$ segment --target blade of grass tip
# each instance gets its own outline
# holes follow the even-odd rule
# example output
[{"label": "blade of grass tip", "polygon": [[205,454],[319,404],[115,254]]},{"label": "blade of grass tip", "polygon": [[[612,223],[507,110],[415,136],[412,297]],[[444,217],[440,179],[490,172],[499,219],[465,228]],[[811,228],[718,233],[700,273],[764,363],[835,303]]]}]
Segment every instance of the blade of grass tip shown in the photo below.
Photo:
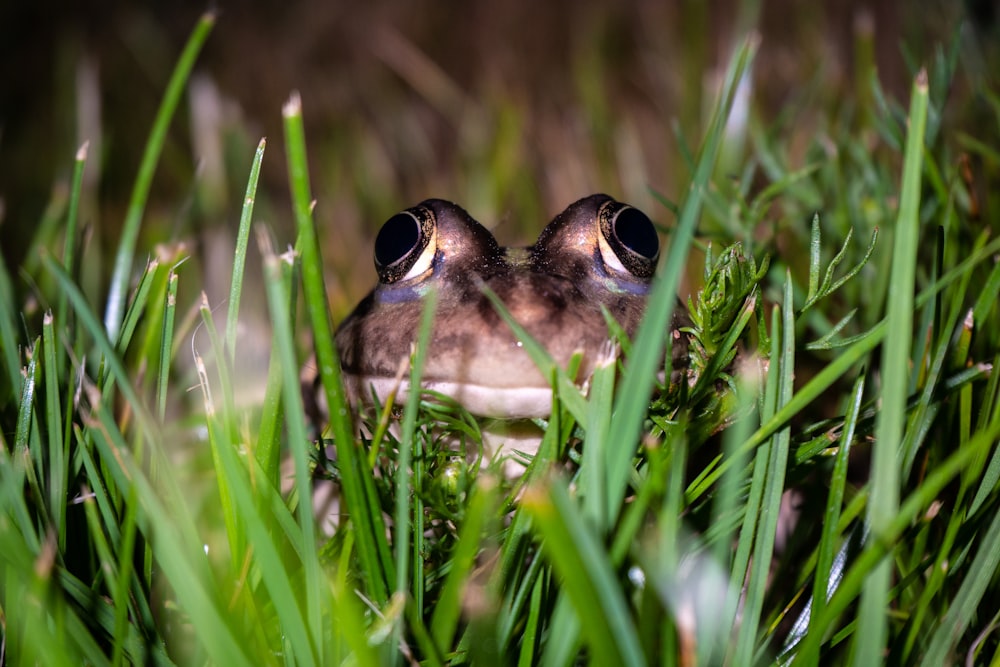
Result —
[{"label": "blade of grass tip", "polygon": [[395,581],[394,566],[384,544],[385,526],[380,513],[367,502],[363,476],[370,477],[372,473],[365,467],[360,448],[353,435],[351,415],[344,394],[338,357],[335,349],[316,231],[313,221],[302,117],[301,98],[294,92],[283,108],[284,127],[290,186],[302,261],[302,273],[305,301],[312,329],[318,367],[327,402],[342,472],[341,480],[346,508],[355,528],[360,568],[367,593],[380,608],[388,603],[389,581]]},{"label": "blade of grass tip", "polygon": [[[85,140],[76,153],[70,193],[70,197],[66,221],[63,258],[63,265],[70,276],[74,275],[74,264],[76,249],[79,205],[82,189],[82,180],[90,142]],[[60,292],[57,310],[57,321],[60,327],[65,327],[68,321],[66,317],[67,311],[67,303],[65,293]],[[60,365],[60,373],[64,372],[64,368]]]},{"label": "blade of grass tip", "polygon": [[250,171],[237,235],[226,324],[225,343],[232,365],[236,360],[236,343],[239,309],[242,292],[243,280],[250,229],[261,165],[266,145],[266,139],[262,138],[258,144]]},{"label": "blade of grass tip", "polygon": [[[414,600],[422,603],[423,593],[421,584],[422,579],[416,575],[416,570],[422,568],[417,546],[423,534],[422,530],[415,534],[411,544],[410,527],[416,518],[411,512],[411,498],[414,494],[411,466],[414,448],[418,446],[416,436],[416,421],[421,395],[419,388],[434,321],[437,302],[437,292],[432,289],[426,294],[416,345],[412,357],[410,373],[410,386],[401,426],[400,448],[398,453],[395,486],[394,542],[396,577],[394,594],[405,599],[410,575],[410,547],[414,547]],[[402,641],[402,623],[394,627],[394,647]],[[422,515],[422,508],[418,506],[413,509]],[[402,650],[396,654],[401,658]]]},{"label": "blade of grass tip", "polygon": [[48,495],[50,517],[57,534],[57,544],[61,553],[65,547],[66,530],[65,519],[65,512],[68,495],[68,450],[64,445],[61,407],[59,393],[60,386],[58,365],[56,359],[56,344],[52,312],[48,310],[43,317],[43,372],[46,394],[45,415],[47,423],[48,463]]},{"label": "blade of grass tip", "polygon": [[117,250],[105,314],[105,329],[110,339],[117,339],[124,311],[126,297],[140,226],[154,173],[166,139],[168,129],[196,59],[215,22],[215,13],[210,11],[203,14],[196,25],[173,71],[157,113],[145,147],[131,195]]},{"label": "blade of grass tip", "polygon": [[[23,460],[28,490],[32,498],[45,499],[39,475],[44,472],[44,464],[39,437],[39,428],[37,423],[35,407],[41,361],[41,337],[37,337],[26,354],[28,362],[22,384],[15,434],[15,455]],[[47,507],[44,501],[35,505],[40,517],[40,526],[51,526]]]},{"label": "blade of grass tip", "polygon": [[635,343],[614,406],[611,430],[624,446],[615,448],[619,456],[610,459],[608,470],[608,521],[613,524],[620,512],[631,465],[637,444],[661,357],[663,340],[673,312],[677,291],[702,204],[717,157],[727,118],[732,107],[738,84],[753,58],[759,39],[753,37],[746,40],[730,62],[722,89],[686,200],[662,270],[654,282],[649,296],[647,310],[638,330]]},{"label": "blade of grass tip", "polygon": [[158,387],[159,367],[163,353],[164,324],[168,313],[167,306],[170,299],[170,284],[171,274],[176,272],[177,267],[186,261],[187,257],[177,257],[180,251],[179,249],[172,253],[160,253],[163,265],[157,272],[141,320],[142,336],[130,344],[129,351],[130,358],[140,360],[138,378],[143,394],[152,396],[150,410],[157,414],[157,399],[156,392]]},{"label": "blade of grass tip", "polygon": [[553,565],[563,583],[562,591],[571,600],[581,627],[587,630],[583,637],[590,649],[590,655],[595,664],[612,665],[645,665],[646,661],[641,651],[637,632],[622,591],[617,581],[607,552],[590,529],[572,500],[564,483],[554,478],[525,490],[521,505],[536,524],[543,552]]},{"label": "blade of grass tip", "polygon": [[169,272],[167,282],[167,293],[164,308],[164,313],[162,331],[160,338],[160,350],[157,381],[157,413],[161,423],[164,419],[166,411],[168,383],[171,363],[172,359],[171,352],[173,348],[174,330],[174,324],[176,312],[176,302],[178,287],[178,275],[174,266]]},{"label": "blade of grass tip", "polygon": [[[916,256],[919,239],[919,213],[924,131],[927,117],[928,87],[926,71],[921,69],[914,82],[907,134],[899,212],[895,231],[887,317],[888,329],[896,333],[886,341],[881,366],[882,396],[875,427],[867,520],[873,541],[881,541],[899,507],[899,451],[905,425],[909,362],[914,306]],[[874,664],[880,661],[886,643],[892,560],[887,558],[881,561],[869,576],[861,596],[854,659]]]},{"label": "blade of grass tip", "polygon": [[301,533],[300,543],[305,574],[307,620],[309,632],[320,652],[315,656],[319,663],[324,665],[321,599],[322,586],[317,555],[315,523],[311,501],[311,480],[309,472],[309,441],[305,432],[305,417],[291,325],[290,304],[287,300],[287,292],[280,261],[266,244],[261,250],[265,264],[266,286],[277,353],[283,376],[283,401],[286,411],[290,445],[295,471],[295,481],[299,499],[298,516]]},{"label": "blade of grass tip", "polygon": [[[90,308],[83,294],[58,263],[44,252],[41,258],[43,266],[55,276],[60,286],[66,293],[80,323],[90,336],[109,370],[109,377],[116,378],[122,395],[135,415],[137,426],[147,439],[154,437],[159,431],[153,427],[154,420],[139,397],[120,359],[106,335],[98,318]],[[184,497],[171,474],[163,474],[158,481],[173,508],[171,512],[175,520],[174,531],[182,536],[188,544],[198,544],[197,533],[184,501]],[[94,431],[88,428],[86,437],[82,439],[78,436],[81,447],[89,447]],[[170,468],[165,458],[155,461],[155,465],[160,465],[162,470],[169,472]],[[163,458],[162,446],[158,442],[152,453]],[[111,518],[108,522],[109,529],[117,525],[117,521]],[[128,483],[121,484],[119,479],[118,489],[130,488]],[[95,471],[94,480],[101,480]],[[104,401],[108,399],[96,392]]]}]

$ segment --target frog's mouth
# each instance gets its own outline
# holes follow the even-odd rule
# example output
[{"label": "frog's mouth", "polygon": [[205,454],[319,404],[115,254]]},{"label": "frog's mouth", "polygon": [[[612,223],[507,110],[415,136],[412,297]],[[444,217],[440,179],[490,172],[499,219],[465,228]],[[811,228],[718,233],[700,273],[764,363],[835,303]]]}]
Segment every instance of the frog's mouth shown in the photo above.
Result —
[{"label": "frog's mouth", "polygon": [[[452,398],[472,414],[478,417],[501,419],[528,419],[549,417],[552,405],[552,389],[547,386],[490,386],[478,383],[424,379],[421,384],[423,389],[433,391]],[[395,401],[398,405],[407,399],[410,391],[409,379],[398,380],[393,377],[345,374],[343,378],[351,404],[359,402],[371,403],[372,391],[381,403],[385,401],[396,390]]]}]

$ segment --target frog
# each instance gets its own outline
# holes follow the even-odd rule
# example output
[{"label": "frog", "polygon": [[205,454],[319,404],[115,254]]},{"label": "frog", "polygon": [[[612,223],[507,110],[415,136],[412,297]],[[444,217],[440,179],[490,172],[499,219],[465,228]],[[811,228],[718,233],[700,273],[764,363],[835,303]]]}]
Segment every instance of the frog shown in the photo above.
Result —
[{"label": "frog", "polygon": [[[571,204],[545,226],[532,246],[502,247],[490,231],[457,204],[440,199],[428,199],[387,219],[376,236],[373,254],[378,283],[339,325],[335,335],[346,393],[352,405],[383,403],[393,394],[401,404],[412,389],[406,376],[399,372],[411,355],[427,293],[436,290],[437,302],[421,385],[455,400],[474,416],[508,423],[549,417],[552,410],[551,380],[542,374],[511,327],[506,324],[486,293],[493,292],[513,319],[564,369],[578,356],[576,380],[584,387],[609,345],[608,313],[630,337],[634,335],[642,318],[661,251],[656,226],[642,210],[604,194],[592,194]],[[674,368],[683,364],[687,346],[674,344]],[[682,314],[678,313],[671,329],[675,338],[681,338]]]}]

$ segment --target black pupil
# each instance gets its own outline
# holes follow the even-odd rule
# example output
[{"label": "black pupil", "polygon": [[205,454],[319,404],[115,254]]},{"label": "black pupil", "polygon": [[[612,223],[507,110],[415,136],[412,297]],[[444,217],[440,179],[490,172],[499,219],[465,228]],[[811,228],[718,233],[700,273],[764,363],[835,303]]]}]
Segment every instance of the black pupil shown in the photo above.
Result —
[{"label": "black pupil", "polygon": [[646,215],[637,209],[630,207],[622,210],[615,219],[614,228],[615,235],[625,247],[638,254],[650,259],[656,256],[658,252],[658,239],[653,224]]},{"label": "black pupil", "polygon": [[388,266],[405,257],[418,243],[420,231],[420,226],[413,216],[407,213],[400,213],[387,220],[380,230],[375,241],[375,261],[377,266]]}]

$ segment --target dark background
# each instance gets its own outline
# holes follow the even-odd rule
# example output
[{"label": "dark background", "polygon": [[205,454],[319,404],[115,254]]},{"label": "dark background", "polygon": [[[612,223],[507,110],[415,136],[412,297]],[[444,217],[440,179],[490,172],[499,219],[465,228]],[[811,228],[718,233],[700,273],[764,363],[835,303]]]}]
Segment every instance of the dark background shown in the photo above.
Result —
[{"label": "dark background", "polygon": [[[673,197],[684,178],[673,121],[696,147],[722,70],[739,37],[755,25],[762,39],[754,77],[753,108],[765,124],[786,114],[785,131],[808,140],[822,117],[869,90],[857,65],[870,52],[885,90],[905,104],[913,68],[959,34],[967,65],[954,93],[972,98],[981,83],[995,77],[996,3],[935,1],[733,2],[500,2],[481,0],[473,2],[286,2],[219,3],[217,22],[195,69],[219,118],[214,128],[222,138],[222,167],[203,164],[205,147],[197,140],[191,96],[181,104],[158,168],[140,246],[221,225],[234,227],[253,147],[262,135],[269,141],[264,167],[261,214],[280,230],[289,219],[280,109],[292,89],[302,92],[318,217],[368,234],[393,211],[432,195],[460,201],[485,221],[499,222],[559,210],[575,198],[599,189],[644,198],[638,183],[652,184]],[[18,266],[49,202],[64,197],[74,153],[84,139],[91,140],[82,222],[95,234],[94,249],[113,249],[145,141],[173,65],[204,6],[199,3],[7,2],[0,5],[0,236],[8,266]],[[522,237],[518,221],[509,235]]]}]

